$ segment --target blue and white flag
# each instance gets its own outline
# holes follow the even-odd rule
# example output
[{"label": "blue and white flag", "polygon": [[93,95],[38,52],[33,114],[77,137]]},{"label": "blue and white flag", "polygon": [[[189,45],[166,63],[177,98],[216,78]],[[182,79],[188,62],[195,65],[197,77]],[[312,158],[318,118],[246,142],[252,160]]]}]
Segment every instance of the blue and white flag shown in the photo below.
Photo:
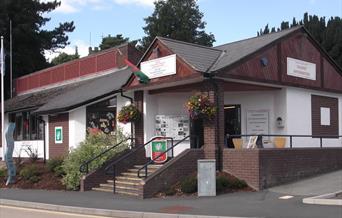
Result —
[{"label": "blue and white flag", "polygon": [[5,55],[3,47],[1,47],[0,56],[0,66],[1,74],[3,71],[3,77],[5,74]]}]

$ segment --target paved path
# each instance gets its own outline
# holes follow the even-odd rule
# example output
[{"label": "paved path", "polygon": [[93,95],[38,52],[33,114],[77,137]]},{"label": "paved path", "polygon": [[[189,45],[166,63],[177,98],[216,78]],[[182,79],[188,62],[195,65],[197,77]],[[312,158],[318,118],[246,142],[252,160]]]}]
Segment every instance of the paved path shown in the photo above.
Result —
[{"label": "paved path", "polygon": [[14,207],[8,206],[4,206],[0,205],[0,218],[4,218],[9,217],[17,218],[21,217],[26,218],[106,218],[102,216],[94,216],[90,215],[90,216],[82,214],[83,215],[81,215],[70,213],[59,212],[42,210],[32,209]]},{"label": "paved path", "polygon": [[309,196],[320,195],[328,193],[333,193],[342,190],[342,170],[336,171],[331,173],[325,174],[311,178],[292,183],[291,184],[283,185],[268,189],[273,192],[282,193],[290,195],[301,196]]}]

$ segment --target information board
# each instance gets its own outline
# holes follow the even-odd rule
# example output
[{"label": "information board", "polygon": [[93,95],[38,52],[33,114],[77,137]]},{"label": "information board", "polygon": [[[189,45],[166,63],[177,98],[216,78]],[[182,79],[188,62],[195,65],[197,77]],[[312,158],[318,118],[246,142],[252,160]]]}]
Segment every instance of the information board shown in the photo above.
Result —
[{"label": "information board", "polygon": [[55,142],[56,144],[60,144],[63,143],[63,127],[59,126],[60,127],[55,127]]},{"label": "information board", "polygon": [[147,76],[151,79],[170,75],[176,74],[176,55],[174,54],[175,55],[171,55],[147,61],[141,63],[141,71]]},{"label": "information board", "polygon": [[312,80],[316,80],[316,64],[309,62],[304,61],[288,57],[287,58],[287,74],[291,76],[307,79]]},{"label": "information board", "polygon": [[265,134],[265,135],[269,134],[269,111],[267,110],[248,110],[247,113],[247,131],[246,131],[248,135],[256,135]]},{"label": "information board", "polygon": [[162,136],[171,137],[175,140],[180,140],[189,135],[189,117],[185,115],[156,115],[155,124],[155,135],[158,136]]}]

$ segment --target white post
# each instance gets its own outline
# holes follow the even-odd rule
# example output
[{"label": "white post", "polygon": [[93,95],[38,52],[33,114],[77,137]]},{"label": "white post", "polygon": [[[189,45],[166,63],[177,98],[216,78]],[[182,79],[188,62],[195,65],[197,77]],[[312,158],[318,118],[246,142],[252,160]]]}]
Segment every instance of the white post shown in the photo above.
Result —
[{"label": "white post", "polygon": [[5,138],[4,121],[4,46],[3,42],[4,38],[5,37],[1,36],[1,58],[0,56],[1,62],[1,132],[2,130],[1,135],[2,151],[3,160],[4,160],[5,152],[6,151],[5,146]]}]

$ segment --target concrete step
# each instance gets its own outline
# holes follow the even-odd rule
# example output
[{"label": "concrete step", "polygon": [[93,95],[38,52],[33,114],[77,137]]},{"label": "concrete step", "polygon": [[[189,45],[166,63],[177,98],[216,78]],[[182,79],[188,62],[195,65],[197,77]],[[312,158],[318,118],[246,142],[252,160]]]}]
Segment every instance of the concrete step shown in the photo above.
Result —
[{"label": "concrete step", "polygon": [[[128,169],[127,172],[132,172],[137,174],[137,173],[139,169],[140,168],[135,168],[131,169]],[[148,173],[152,173],[159,169],[160,168],[148,168]],[[141,174],[145,172],[145,169],[143,169],[141,170],[140,171]]]},{"label": "concrete step", "polygon": [[[157,168],[158,169],[164,165],[162,164],[150,164],[152,165],[148,165],[148,169]],[[145,165],[134,165],[134,168],[138,168],[139,169],[143,167]]]},{"label": "concrete step", "polygon": [[128,191],[116,190],[116,194],[120,194],[124,195],[135,196],[136,197],[140,195],[137,193]]},{"label": "concrete step", "polygon": [[[118,185],[125,186],[138,186],[140,185],[140,181],[134,182],[128,181],[130,182],[126,181],[121,181],[120,180],[116,181],[117,186]],[[112,183],[107,183],[112,185],[114,184]]]},{"label": "concrete step", "polygon": [[123,181],[142,181],[142,179],[137,177],[133,177],[121,176],[117,176],[116,178],[117,182],[118,180]]},{"label": "concrete step", "polygon": [[104,188],[94,187],[91,189],[94,191],[109,192],[113,193],[113,189]]},{"label": "concrete step", "polygon": [[[138,178],[138,176],[137,172],[125,172],[121,173],[122,176],[129,177],[134,177]],[[140,175],[141,176],[145,175],[145,173],[143,172],[141,172]]]}]

